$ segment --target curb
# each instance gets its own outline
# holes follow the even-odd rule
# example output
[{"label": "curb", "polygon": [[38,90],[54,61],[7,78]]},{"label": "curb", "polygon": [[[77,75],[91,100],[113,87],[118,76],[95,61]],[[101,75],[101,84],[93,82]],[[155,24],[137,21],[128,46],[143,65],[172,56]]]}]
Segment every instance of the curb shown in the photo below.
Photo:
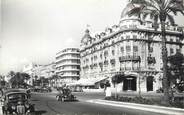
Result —
[{"label": "curb", "polygon": [[138,104],[134,103],[120,102],[110,101],[98,99],[93,99],[95,100],[87,100],[87,102],[106,105],[118,107],[120,107],[134,109],[145,111],[153,112],[158,113],[170,115],[184,115],[184,109],[177,108],[163,107],[159,106],[151,105]]}]

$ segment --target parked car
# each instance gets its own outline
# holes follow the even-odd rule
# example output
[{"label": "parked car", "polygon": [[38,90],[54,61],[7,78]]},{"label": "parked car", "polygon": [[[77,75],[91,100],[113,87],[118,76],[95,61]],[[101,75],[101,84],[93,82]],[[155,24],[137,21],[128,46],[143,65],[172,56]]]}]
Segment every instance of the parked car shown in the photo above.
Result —
[{"label": "parked car", "polygon": [[52,91],[50,87],[42,87],[41,90],[43,92],[51,92]]},{"label": "parked car", "polygon": [[28,98],[28,97],[27,93],[19,91],[15,91],[15,90],[13,91],[9,91],[5,92],[2,98],[1,99],[2,105],[2,109],[3,115],[7,115],[10,114],[10,115],[14,114],[21,115],[26,114],[30,114],[34,113],[35,110],[34,105],[35,104],[31,104]]},{"label": "parked car", "polygon": [[47,92],[51,92],[52,91],[50,87],[43,87],[37,86],[32,90],[35,92],[41,92],[39,93]]},{"label": "parked car", "polygon": [[70,89],[62,89],[58,92],[60,93],[56,95],[56,99],[59,101],[63,101],[61,102],[68,101],[75,101],[76,99],[76,97],[72,94]]}]

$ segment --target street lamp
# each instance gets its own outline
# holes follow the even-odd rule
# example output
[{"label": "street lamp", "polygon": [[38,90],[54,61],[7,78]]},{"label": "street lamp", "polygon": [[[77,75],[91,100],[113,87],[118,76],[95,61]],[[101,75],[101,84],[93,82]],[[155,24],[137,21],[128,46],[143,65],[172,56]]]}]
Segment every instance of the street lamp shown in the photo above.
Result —
[{"label": "street lamp", "polygon": [[139,57],[139,63],[138,72],[139,84],[139,98],[141,95],[141,89],[140,85],[141,81],[140,83],[140,76],[141,78],[140,73],[140,68],[141,70],[140,66],[141,60]]}]

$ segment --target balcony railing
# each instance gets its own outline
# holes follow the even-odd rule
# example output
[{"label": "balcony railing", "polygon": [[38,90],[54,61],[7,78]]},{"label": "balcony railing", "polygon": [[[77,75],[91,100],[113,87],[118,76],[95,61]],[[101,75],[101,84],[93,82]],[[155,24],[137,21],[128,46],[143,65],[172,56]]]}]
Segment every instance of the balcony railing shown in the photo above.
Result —
[{"label": "balcony railing", "polygon": [[155,57],[149,57],[151,56],[147,57],[148,64],[155,64],[156,62],[156,61]]},{"label": "balcony railing", "polygon": [[113,66],[115,63],[115,59],[111,59],[110,62]]},{"label": "balcony railing", "polygon": [[140,56],[122,56],[120,57],[119,58],[120,63],[121,62],[128,61],[139,61],[140,63],[141,59]]},{"label": "balcony railing", "polygon": [[108,65],[109,61],[108,63],[108,60],[105,60],[104,63],[104,65]]}]

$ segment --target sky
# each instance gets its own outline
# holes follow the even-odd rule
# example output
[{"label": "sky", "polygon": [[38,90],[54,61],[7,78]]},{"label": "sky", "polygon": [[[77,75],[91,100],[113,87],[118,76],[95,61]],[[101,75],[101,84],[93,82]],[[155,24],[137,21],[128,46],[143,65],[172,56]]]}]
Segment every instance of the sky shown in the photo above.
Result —
[{"label": "sky", "polygon": [[[55,61],[55,54],[65,48],[71,47],[75,47],[79,48],[81,40],[88,25],[92,33],[104,31],[106,27],[110,27],[114,25],[119,23],[121,13],[126,4],[126,0],[0,0],[1,6],[0,13],[0,25],[1,29],[0,40],[0,74],[9,72],[10,70],[19,71],[23,65],[32,62],[40,64],[47,64]],[[181,25],[183,23],[184,18],[179,15],[176,19],[176,22]]]}]

